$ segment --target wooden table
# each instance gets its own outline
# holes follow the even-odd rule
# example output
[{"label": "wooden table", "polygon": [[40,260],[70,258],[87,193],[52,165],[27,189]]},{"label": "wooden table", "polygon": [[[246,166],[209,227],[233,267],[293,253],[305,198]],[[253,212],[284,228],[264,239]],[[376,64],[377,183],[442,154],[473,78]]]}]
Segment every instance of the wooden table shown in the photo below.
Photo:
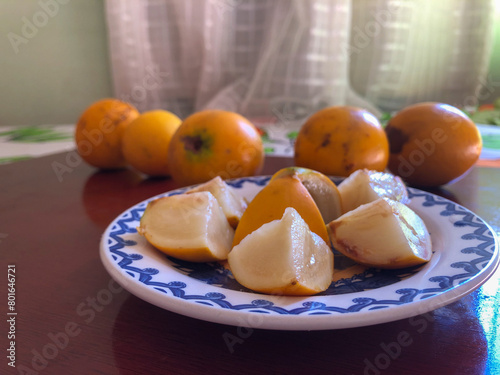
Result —
[{"label": "wooden table", "polygon": [[[500,374],[500,297],[498,272],[478,290],[455,303],[415,318],[353,329],[302,332],[247,329],[197,320],[166,311],[150,304],[123,290],[110,278],[99,259],[99,240],[107,225],[125,209],[149,197],[178,187],[172,180],[145,179],[132,171],[99,172],[83,163],[71,152],[0,166],[0,255],[4,282],[1,289],[2,333],[0,337],[2,352],[0,374],[358,374]],[[437,192],[468,207],[500,231],[500,169],[475,167],[465,178]],[[9,265],[15,269],[15,323],[8,322],[7,274]],[[291,159],[267,158],[264,173],[269,174],[292,163]],[[10,341],[14,341],[16,369],[9,367],[9,351]],[[404,334],[408,345],[395,345]],[[235,340],[229,346],[228,338]],[[9,331],[15,338],[8,338]]]}]

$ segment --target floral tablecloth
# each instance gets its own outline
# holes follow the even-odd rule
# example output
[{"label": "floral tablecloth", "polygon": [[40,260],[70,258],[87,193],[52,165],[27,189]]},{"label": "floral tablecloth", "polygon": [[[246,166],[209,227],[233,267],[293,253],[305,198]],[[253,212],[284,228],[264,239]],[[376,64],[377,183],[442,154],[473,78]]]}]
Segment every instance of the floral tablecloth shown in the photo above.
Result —
[{"label": "floral tablecloth", "polygon": [[73,137],[74,125],[43,125],[39,126],[24,126],[20,127],[6,126],[0,127],[0,163],[9,163],[43,156],[75,149],[75,145]]},{"label": "floral tablecloth", "polygon": [[[6,126],[0,127],[0,163],[9,163],[75,149],[75,144],[73,139],[74,125],[43,125],[39,126],[10,127]],[[282,125],[257,122],[264,144],[266,155],[273,156],[293,156],[293,145],[298,131]],[[483,140],[483,150],[478,164],[483,166],[500,167],[500,126],[478,124]]]}]

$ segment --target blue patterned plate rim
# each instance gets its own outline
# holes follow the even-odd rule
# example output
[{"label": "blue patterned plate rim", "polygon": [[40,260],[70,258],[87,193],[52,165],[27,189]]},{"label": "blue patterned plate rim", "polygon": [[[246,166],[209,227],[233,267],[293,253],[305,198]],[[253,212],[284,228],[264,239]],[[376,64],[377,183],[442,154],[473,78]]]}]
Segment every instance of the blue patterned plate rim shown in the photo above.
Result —
[{"label": "blue patterned plate rim", "polygon": [[[499,263],[498,239],[490,226],[471,211],[454,202],[430,193],[409,187],[411,201],[409,205],[421,216],[429,229],[433,243],[434,255],[430,262],[408,277],[394,283],[376,288],[335,295],[319,295],[308,297],[290,297],[265,295],[243,290],[228,289],[196,279],[174,267],[163,254],[149,246],[135,229],[148,202],[159,197],[182,193],[189,188],[183,188],[152,197],[126,210],[109,225],[101,239],[100,254],[103,264],[112,277],[129,292],[146,301],[167,310],[202,320],[237,326],[266,329],[301,330],[337,329],[370,325],[407,318],[430,311],[455,301],[477,289],[494,273]],[[255,176],[228,181],[240,194],[250,200],[269,180],[271,176]],[[338,184],[342,179],[331,177]]]}]

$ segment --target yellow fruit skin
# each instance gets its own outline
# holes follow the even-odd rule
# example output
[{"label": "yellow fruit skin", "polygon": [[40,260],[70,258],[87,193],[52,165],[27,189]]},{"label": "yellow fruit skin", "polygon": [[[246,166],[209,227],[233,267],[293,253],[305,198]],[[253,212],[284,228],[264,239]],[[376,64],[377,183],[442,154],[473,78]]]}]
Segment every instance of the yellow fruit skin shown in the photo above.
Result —
[{"label": "yellow fruit skin", "polygon": [[172,138],[169,149],[170,172],[175,181],[183,186],[205,182],[217,176],[225,179],[250,176],[260,173],[264,159],[264,151],[261,138],[255,126],[245,118],[236,113],[219,110],[205,110],[196,113],[185,119]]},{"label": "yellow fruit skin", "polygon": [[391,118],[385,129],[390,143],[390,155],[388,167],[392,173],[398,175],[411,185],[425,187],[431,187],[445,184],[462,175],[478,160],[482,147],[482,140],[479,130],[469,117],[454,107],[443,103],[425,102],[406,107]]},{"label": "yellow fruit skin", "polygon": [[328,175],[341,176],[348,176],[356,170],[365,168],[373,170],[382,171],[386,168],[389,154],[389,147],[386,135],[378,120],[369,112],[359,108],[343,106],[334,106],[318,111],[309,118],[299,131],[295,145],[295,165],[312,169]]},{"label": "yellow fruit skin", "polygon": [[126,162],[123,156],[121,148],[123,132],[130,122],[140,115],[135,107],[128,103],[115,99],[103,99],[94,103],[84,111],[77,123],[75,131],[75,142],[79,153],[83,160],[92,165],[98,168],[107,169],[112,169],[121,168],[126,166]]},{"label": "yellow fruit skin", "polygon": [[242,239],[264,224],[274,220],[281,219],[287,207],[293,207],[308,225],[311,231],[317,234],[327,243],[329,243],[328,233],[320,212],[313,199],[298,177],[293,175],[272,179],[254,198],[249,204],[242,216],[236,229],[233,241],[233,246],[239,244]]},{"label": "yellow fruit skin", "polygon": [[168,149],[172,136],[181,124],[181,119],[174,114],[164,110],[154,110],[143,113],[129,124],[124,131],[122,143],[122,149],[124,157],[128,164],[137,170],[151,176],[169,176],[168,159]]}]

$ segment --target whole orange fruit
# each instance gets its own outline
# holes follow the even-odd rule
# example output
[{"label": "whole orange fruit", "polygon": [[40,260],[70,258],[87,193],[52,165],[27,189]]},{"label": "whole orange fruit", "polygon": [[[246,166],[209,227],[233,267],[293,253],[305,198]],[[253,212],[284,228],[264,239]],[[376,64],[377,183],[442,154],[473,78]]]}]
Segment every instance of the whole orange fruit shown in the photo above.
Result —
[{"label": "whole orange fruit", "polygon": [[310,116],[298,133],[294,151],[296,165],[318,171],[328,175],[347,176],[359,169],[368,169],[382,171],[386,168],[389,154],[389,149],[387,137],[380,123],[374,115],[364,109],[346,106],[333,106],[319,111]]},{"label": "whole orange fruit", "polygon": [[218,176],[224,179],[255,175],[261,171],[264,159],[264,151],[262,141],[256,127],[248,120],[237,113],[220,110],[204,110],[193,114],[184,120],[170,141],[168,156],[170,172],[175,181],[182,185],[194,184],[204,182]]},{"label": "whole orange fruit", "polygon": [[163,110],[153,110],[142,113],[129,124],[124,130],[122,142],[122,151],[125,159],[130,166],[141,172],[151,176],[165,176],[169,175],[168,160],[168,149],[172,136],[181,124],[181,119],[171,112]]},{"label": "whole orange fruit", "polygon": [[83,160],[96,167],[104,169],[111,169],[120,168],[127,165],[122,153],[121,147],[123,131],[129,124],[133,120],[140,115],[134,105],[115,99],[109,98],[100,100],[90,105],[82,114],[77,122],[74,136],[77,150]]},{"label": "whole orange fruit", "polygon": [[411,185],[429,187],[443,185],[462,175],[478,160],[482,147],[482,140],[478,129],[471,119],[457,108],[447,104],[431,102],[426,102],[409,106],[394,115],[389,121],[385,129],[390,143],[390,156],[388,166],[391,172],[400,176]]}]

